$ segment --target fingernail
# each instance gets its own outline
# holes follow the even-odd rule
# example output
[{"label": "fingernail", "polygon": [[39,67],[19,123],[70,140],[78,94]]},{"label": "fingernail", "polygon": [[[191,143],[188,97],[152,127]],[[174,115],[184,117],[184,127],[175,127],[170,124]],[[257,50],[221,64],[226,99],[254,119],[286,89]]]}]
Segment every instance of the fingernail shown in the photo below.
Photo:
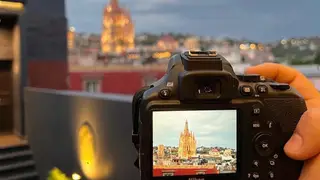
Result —
[{"label": "fingernail", "polygon": [[301,148],[303,143],[303,139],[302,138],[298,133],[294,133],[285,146],[285,148],[292,152],[295,151],[299,151]]}]

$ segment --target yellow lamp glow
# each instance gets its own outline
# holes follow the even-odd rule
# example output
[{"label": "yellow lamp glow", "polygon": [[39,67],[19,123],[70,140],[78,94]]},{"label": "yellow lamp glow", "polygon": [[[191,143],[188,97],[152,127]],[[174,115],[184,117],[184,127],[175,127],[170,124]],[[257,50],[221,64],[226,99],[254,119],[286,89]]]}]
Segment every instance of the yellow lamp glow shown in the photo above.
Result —
[{"label": "yellow lamp glow", "polygon": [[256,45],[254,44],[250,44],[250,48],[252,49],[256,49]]},{"label": "yellow lamp glow", "polygon": [[[101,153],[101,149],[99,147],[99,138],[96,133],[97,133],[91,124],[91,123],[87,122],[83,124],[79,128],[78,132],[77,143],[78,158],[81,169],[86,180],[87,179],[107,179],[109,174],[110,174],[112,168],[110,164],[105,160],[105,157],[100,155]],[[93,112],[86,112],[80,115],[83,115],[81,116],[91,117],[90,113],[95,113]]]},{"label": "yellow lamp glow", "polygon": [[16,10],[20,11],[24,10],[24,6],[23,4],[18,2],[14,2],[2,1],[0,0],[0,8],[11,10]]},{"label": "yellow lamp glow", "polygon": [[95,169],[94,169],[96,166],[96,157],[94,137],[93,132],[91,128],[88,124],[83,124],[85,125],[82,125],[79,131],[79,140],[78,138],[79,149],[80,163],[82,168],[84,172],[91,174]]},{"label": "yellow lamp glow", "polygon": [[72,180],[81,180],[81,176],[79,174],[75,173],[73,173],[72,176]]}]

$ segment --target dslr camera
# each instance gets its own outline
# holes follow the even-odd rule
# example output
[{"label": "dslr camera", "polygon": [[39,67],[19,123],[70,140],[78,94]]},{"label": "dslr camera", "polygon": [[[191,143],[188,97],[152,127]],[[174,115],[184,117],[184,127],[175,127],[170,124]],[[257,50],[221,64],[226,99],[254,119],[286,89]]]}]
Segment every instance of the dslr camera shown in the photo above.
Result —
[{"label": "dslr camera", "polygon": [[140,170],[141,180],[237,180],[298,180],[304,162],[292,160],[285,155],[283,148],[293,133],[302,114],[307,110],[304,99],[292,88],[288,84],[278,83],[258,75],[236,75],[230,63],[222,56],[213,51],[188,51],[183,53],[174,55],[170,60],[166,74],[159,80],[153,84],[138,91],[133,98],[133,128],[132,141],[138,152],[138,158],[135,164]]}]

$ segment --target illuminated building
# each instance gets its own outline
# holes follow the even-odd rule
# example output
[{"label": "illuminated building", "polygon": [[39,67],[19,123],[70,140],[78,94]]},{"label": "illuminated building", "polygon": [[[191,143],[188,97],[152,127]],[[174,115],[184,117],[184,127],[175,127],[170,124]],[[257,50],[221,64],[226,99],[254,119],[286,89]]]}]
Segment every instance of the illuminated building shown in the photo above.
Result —
[{"label": "illuminated building", "polygon": [[156,59],[169,59],[172,55],[170,52],[166,51],[162,52],[157,52],[153,53],[152,57]]},{"label": "illuminated building", "polygon": [[157,44],[157,48],[161,50],[168,51],[173,51],[177,49],[178,49],[179,45],[178,41],[173,38],[173,37],[169,35],[164,35],[166,36],[162,36],[158,41]]},{"label": "illuminated building", "polygon": [[120,53],[124,52],[129,49],[133,49],[135,47],[134,42],[135,35],[134,26],[129,13],[126,9],[120,7],[117,0],[111,0],[109,4],[105,8],[103,14],[103,23],[101,39],[101,48],[103,53]]},{"label": "illuminated building", "polygon": [[164,145],[159,145],[158,148],[158,158],[163,158],[164,156]]},{"label": "illuminated building", "polygon": [[192,157],[196,155],[196,140],[194,135],[193,132],[189,131],[188,122],[187,120],[185,123],[184,131],[180,134],[179,146],[178,151],[178,157],[181,158],[187,159]]},{"label": "illuminated building", "polygon": [[199,50],[200,47],[199,40],[197,37],[191,37],[187,38],[184,42],[184,47],[189,50]]},{"label": "illuminated building", "polygon": [[232,151],[230,149],[226,149],[223,154],[225,154],[223,155],[227,157],[232,156]]},{"label": "illuminated building", "polygon": [[75,40],[75,29],[74,27],[70,27],[68,31],[67,35],[68,49],[72,49],[74,48]]},{"label": "illuminated building", "polygon": [[221,156],[219,150],[215,149],[211,149],[213,150],[208,153],[213,157],[217,158]]}]

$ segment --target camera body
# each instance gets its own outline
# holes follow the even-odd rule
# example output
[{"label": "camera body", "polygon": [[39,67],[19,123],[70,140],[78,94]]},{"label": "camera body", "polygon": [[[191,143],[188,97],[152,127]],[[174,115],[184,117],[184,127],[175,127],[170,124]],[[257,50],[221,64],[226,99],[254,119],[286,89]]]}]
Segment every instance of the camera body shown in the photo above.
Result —
[{"label": "camera body", "polygon": [[173,56],[170,60],[166,74],[159,80],[150,86],[144,88],[135,94],[133,101],[133,131],[132,140],[138,152],[139,156],[135,164],[140,170],[141,180],[162,179],[201,180],[218,180],[278,179],[297,180],[304,162],[292,160],[285,155],[283,148],[293,133],[301,116],[306,110],[304,99],[292,88],[287,84],[277,83],[258,75],[236,75],[231,65],[225,58],[213,51],[189,51]]}]

